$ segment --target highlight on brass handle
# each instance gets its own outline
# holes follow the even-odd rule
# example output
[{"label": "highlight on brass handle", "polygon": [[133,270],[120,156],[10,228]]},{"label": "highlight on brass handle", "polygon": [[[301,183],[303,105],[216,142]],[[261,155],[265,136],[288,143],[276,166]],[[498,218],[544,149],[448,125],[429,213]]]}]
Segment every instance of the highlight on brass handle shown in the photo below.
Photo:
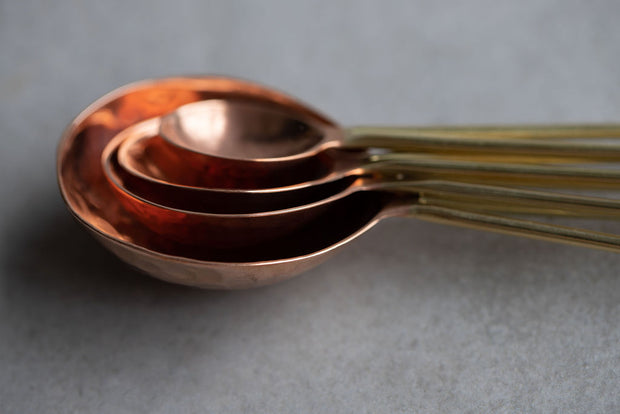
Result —
[{"label": "highlight on brass handle", "polygon": [[521,219],[490,214],[484,214],[473,211],[464,210],[431,205],[420,205],[412,208],[410,216],[428,221],[443,223],[478,229],[553,241],[620,252],[620,236],[558,225],[554,225]]},{"label": "highlight on brass handle", "polygon": [[568,195],[501,187],[444,182],[422,182],[415,185],[420,193],[420,203],[411,209],[411,216],[427,220],[511,234],[611,250],[620,251],[620,236],[588,230],[572,228],[555,224],[544,223],[507,216],[505,214],[518,214],[559,215],[581,217],[591,217],[611,219],[620,219],[620,201],[602,198]]},{"label": "highlight on brass handle", "polygon": [[563,194],[523,189],[455,182],[431,181],[421,181],[419,182],[403,183],[407,191],[413,191],[419,194],[419,204],[458,208],[483,212],[524,214],[553,215],[575,217],[620,219],[620,200],[616,200],[599,197]]},{"label": "highlight on brass handle", "polygon": [[437,126],[393,127],[360,126],[347,129],[348,142],[352,144],[374,137],[392,137],[396,138],[417,137],[435,137],[491,139],[579,139],[602,138],[620,138],[620,124],[560,124],[556,125],[459,125]]},{"label": "highlight on brass handle", "polygon": [[[539,187],[600,189],[620,187],[620,170],[579,165],[571,166],[559,166],[554,163],[539,163],[530,156],[531,163],[526,163],[520,160],[511,163],[512,159],[505,160],[500,156],[495,156],[492,161],[477,161],[475,154],[472,161],[468,154],[456,156],[453,154],[423,155],[396,154],[383,154],[370,157],[370,162],[381,161],[377,166],[378,173],[399,170],[406,172],[415,172],[421,178],[472,182],[483,184],[498,184]],[[570,162],[560,156],[557,163],[565,163]]]}]

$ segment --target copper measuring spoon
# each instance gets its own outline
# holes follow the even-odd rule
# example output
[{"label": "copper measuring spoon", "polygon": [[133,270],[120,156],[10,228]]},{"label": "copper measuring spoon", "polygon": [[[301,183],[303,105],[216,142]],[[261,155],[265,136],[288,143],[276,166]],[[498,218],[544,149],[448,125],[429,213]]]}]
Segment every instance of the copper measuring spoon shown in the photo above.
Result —
[{"label": "copper measuring spoon", "polygon": [[420,152],[431,151],[486,154],[520,154],[529,156],[533,154],[569,157],[580,157],[589,156],[601,159],[617,158],[620,153],[620,147],[616,145],[606,146],[534,141],[515,140],[510,137],[527,136],[524,132],[529,131],[531,137],[581,138],[620,137],[620,125],[559,126],[508,128],[465,128],[461,131],[455,128],[413,127],[357,127],[343,128],[333,124],[324,124],[317,120],[309,118],[293,108],[274,108],[270,105],[254,101],[245,102],[240,100],[205,100],[184,105],[162,118],[159,132],[167,141],[177,146],[209,157],[246,162],[256,162],[274,167],[279,163],[309,158],[329,148],[364,148],[375,147]]},{"label": "copper measuring spoon", "polygon": [[[389,156],[378,155],[370,156],[364,149],[370,147],[421,153],[431,153],[471,158],[490,157],[496,161],[500,158],[526,163],[539,162],[587,162],[620,159],[620,147],[616,145],[566,142],[551,142],[548,138],[620,136],[620,128],[609,125],[570,127],[543,127],[536,129],[525,127],[502,128],[478,127],[458,129],[432,127],[420,128],[357,128],[345,130],[311,117],[291,107],[276,107],[266,102],[216,99],[197,102],[182,106],[168,115],[144,125],[121,145],[119,152],[119,162],[127,170],[143,179],[183,186],[216,189],[279,191],[279,187],[299,188],[381,168],[377,163],[389,163],[395,161]],[[528,136],[548,139],[538,141],[519,139]]]}]

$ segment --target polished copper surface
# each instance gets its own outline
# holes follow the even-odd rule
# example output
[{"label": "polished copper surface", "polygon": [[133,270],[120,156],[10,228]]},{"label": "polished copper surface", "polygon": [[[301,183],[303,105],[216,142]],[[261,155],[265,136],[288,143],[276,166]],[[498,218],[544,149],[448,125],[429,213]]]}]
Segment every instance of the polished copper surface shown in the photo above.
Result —
[{"label": "polished copper surface", "polygon": [[[130,189],[131,177],[120,168],[116,159],[117,143],[111,142],[102,154],[105,175],[109,180],[116,197],[126,209],[134,215],[135,219],[166,239],[182,243],[199,244],[204,247],[221,248],[236,248],[255,245],[290,234],[294,230],[302,227],[326,209],[329,199],[292,209],[251,214],[241,214],[198,212],[196,206],[192,206],[188,209],[182,209],[188,202],[186,198],[164,192],[155,191],[146,185],[133,193]],[[122,140],[123,136],[117,136]]]},{"label": "polished copper surface", "polygon": [[306,152],[316,152],[327,146],[339,144],[338,128],[284,107],[274,107],[249,101],[213,99],[184,105],[161,119],[160,133],[170,142],[180,147],[202,154],[215,154],[219,157],[236,160],[249,160],[265,162],[273,159],[294,158],[304,157]]},{"label": "polished copper surface", "polygon": [[[238,192],[242,190],[255,190],[259,192],[269,188],[277,192],[281,186],[308,186],[307,182],[323,178],[331,174],[337,165],[340,170],[357,161],[351,160],[343,152],[334,158],[329,151],[321,151],[311,156],[292,159],[281,159],[275,162],[264,162],[256,160],[233,160],[190,151],[172,144],[159,135],[162,119],[155,118],[122,131],[125,136],[119,146],[118,157],[120,165],[133,175],[155,183],[210,189],[233,190]],[[276,134],[276,141],[282,141],[282,135]],[[358,151],[358,158],[363,157],[364,151]]]},{"label": "polished copper surface", "polygon": [[[227,214],[246,214],[282,210],[314,202],[338,193],[345,189],[363,175],[363,170],[348,170],[342,174],[328,174],[322,180],[302,181],[308,176],[299,173],[308,170],[295,167],[287,174],[281,174],[287,181],[296,180],[305,183],[278,187],[255,189],[242,189],[212,188],[207,185],[209,180],[201,177],[211,177],[210,171],[217,161],[209,162],[201,156],[193,153],[187,153],[189,160],[183,159],[184,152],[173,149],[169,156],[154,155],[152,151],[147,150],[136,144],[145,141],[155,142],[150,139],[142,140],[143,134],[151,131],[159,120],[151,119],[135,125],[124,130],[117,135],[118,151],[114,143],[108,145],[110,150],[104,152],[102,161],[105,169],[111,172],[107,174],[126,192],[137,198],[141,198],[166,207],[195,212]],[[180,172],[185,173],[185,177],[196,177],[191,186],[174,183],[174,176]],[[125,153],[126,159],[123,163],[123,146],[130,150]],[[162,170],[170,170],[172,174],[163,174]],[[199,157],[196,163],[192,163],[192,157]],[[330,161],[326,160],[323,166],[329,165]],[[340,156],[339,164],[345,162]],[[281,178],[273,181],[285,181]]]}]

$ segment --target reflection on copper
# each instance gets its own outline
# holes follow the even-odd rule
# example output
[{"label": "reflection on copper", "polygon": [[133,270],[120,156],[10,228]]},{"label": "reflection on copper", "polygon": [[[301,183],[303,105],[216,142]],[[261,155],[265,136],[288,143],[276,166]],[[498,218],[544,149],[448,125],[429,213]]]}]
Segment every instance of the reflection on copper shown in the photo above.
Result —
[{"label": "reflection on copper", "polygon": [[176,111],[163,117],[161,121],[161,133],[170,142],[180,147],[202,154],[212,154],[222,158],[241,160],[265,161],[275,158],[296,157],[300,154],[325,146],[329,139],[333,139],[330,134],[336,131],[331,124],[325,124],[316,119],[280,107],[238,100],[207,100],[181,106]]}]

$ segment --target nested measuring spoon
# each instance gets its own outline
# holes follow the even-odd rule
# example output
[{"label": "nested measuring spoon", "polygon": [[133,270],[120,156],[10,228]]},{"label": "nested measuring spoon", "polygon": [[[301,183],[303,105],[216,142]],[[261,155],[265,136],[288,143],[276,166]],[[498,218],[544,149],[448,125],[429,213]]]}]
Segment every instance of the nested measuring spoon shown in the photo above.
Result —
[{"label": "nested measuring spoon", "polygon": [[[129,128],[119,134],[105,149],[102,156],[104,170],[123,205],[134,214],[136,219],[161,236],[182,243],[221,248],[238,248],[256,245],[294,234],[318,217],[328,215],[335,204],[341,204],[343,199],[359,199],[374,205],[385,199],[395,199],[404,195],[418,211],[433,212],[432,208],[449,207],[471,215],[472,211],[536,213],[620,217],[620,201],[598,198],[573,196],[459,182],[423,180],[402,181],[408,171],[415,177],[417,166],[402,165],[392,171],[393,177],[360,177],[336,192],[323,186],[310,186],[317,198],[306,204],[292,206],[281,210],[234,214],[229,211],[216,212],[198,209],[192,204],[197,200],[186,199],[181,192],[175,194],[158,191],[147,185],[140,187],[132,183],[131,176],[121,169],[117,159],[118,146],[125,141],[133,128]],[[523,171],[482,171],[490,182],[498,174],[500,179],[523,181]],[[620,181],[620,174],[605,177],[602,170],[596,180],[606,179],[617,186]],[[487,219],[491,228],[497,227],[494,216],[479,216]],[[589,175],[580,176],[573,171],[576,180],[592,179]],[[537,228],[554,229],[548,225],[537,224]],[[551,238],[558,235],[550,232],[547,236]],[[362,196],[355,193],[369,193]],[[365,205],[358,208],[364,211]]]},{"label": "nested measuring spoon", "polygon": [[[157,277],[179,283],[205,287],[230,288],[251,287],[275,282],[306,270],[324,260],[339,248],[368,229],[380,219],[390,216],[415,214],[433,220],[448,220],[454,223],[473,226],[494,225],[496,230],[559,237],[586,244],[597,244],[607,248],[618,249],[617,237],[554,227],[550,229],[541,224],[536,225],[486,213],[469,206],[470,210],[425,204],[429,194],[422,198],[408,192],[404,197],[373,191],[359,191],[335,201],[328,210],[287,236],[254,246],[225,250],[194,244],[177,243],[161,237],[138,223],[132,213],[124,207],[106,182],[100,180],[104,177],[99,158],[110,137],[122,129],[152,116],[160,116],[173,109],[171,102],[185,103],[192,100],[204,100],[218,94],[226,98],[244,95],[251,85],[219,78],[177,78],[144,82],[126,87],[107,95],[85,110],[68,128],[59,147],[58,172],[62,194],[73,214],[111,250],[126,261]],[[252,92],[261,100],[268,96],[276,104],[287,100],[286,96],[255,87]],[[459,205],[467,205],[465,198],[459,197]],[[142,105],[148,103],[148,110],[142,110]],[[491,207],[496,201],[486,203]],[[420,201],[412,207],[411,202]]]},{"label": "nested measuring spoon", "polygon": [[[315,174],[315,170],[296,167],[290,169],[287,179],[292,183],[284,186],[255,189],[207,187],[211,180],[220,176],[214,167],[216,159],[172,146],[157,136],[162,121],[159,117],[132,126],[121,132],[115,141],[118,151],[108,151],[103,162],[117,176],[122,176],[122,187],[130,193],[162,206],[194,212],[225,214],[247,214],[286,209],[310,203],[352,189],[364,190],[357,178],[372,177],[374,181],[388,182],[392,181],[441,179],[493,184],[509,184],[562,187],[617,187],[620,182],[620,172],[607,169],[569,167],[555,164],[537,165],[509,162],[499,154],[493,158],[495,162],[470,160],[478,155],[475,149],[457,159],[438,156],[444,154],[390,154],[374,155],[342,152],[330,161],[322,161],[322,166],[332,168],[318,178],[304,173]],[[554,163],[575,162],[574,155],[553,154],[548,145],[542,153],[531,152],[526,161],[541,161],[540,157],[552,157]],[[590,150],[589,158],[581,154],[582,162],[615,156],[614,151],[602,151],[606,147],[589,144],[584,147]],[[283,181],[275,178],[268,183]],[[518,143],[527,148],[530,143]],[[177,219],[170,222],[176,226]],[[177,184],[180,180],[187,184]]]}]

